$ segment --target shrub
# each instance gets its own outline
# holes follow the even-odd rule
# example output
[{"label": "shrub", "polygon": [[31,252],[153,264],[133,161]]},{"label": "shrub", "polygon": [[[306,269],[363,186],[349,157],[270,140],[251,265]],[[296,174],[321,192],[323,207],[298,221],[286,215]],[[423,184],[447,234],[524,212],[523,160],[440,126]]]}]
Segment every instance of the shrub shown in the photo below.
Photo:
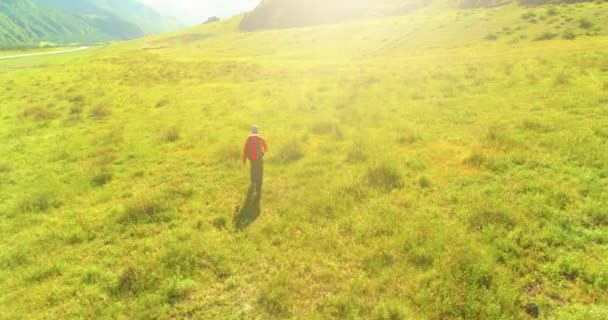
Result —
[{"label": "shrub", "polygon": [[374,311],[374,318],[378,320],[401,320],[412,319],[407,309],[401,302],[397,301],[392,301],[388,301],[382,302],[378,305]]},{"label": "shrub", "polygon": [[165,245],[166,249],[162,261],[166,269],[171,271],[171,273],[190,277],[195,275],[201,269],[202,252],[199,248],[195,246],[189,241],[180,239],[181,241],[171,242]]},{"label": "shrub", "polygon": [[105,185],[111,181],[113,177],[112,173],[108,171],[104,170],[94,175],[91,179],[91,184],[96,187],[100,187]]},{"label": "shrub", "polygon": [[180,137],[180,132],[178,127],[172,127],[168,129],[167,129],[163,132],[162,137],[163,141],[169,143],[176,142]]},{"label": "shrub", "polygon": [[473,151],[466,159],[465,157],[464,163],[475,167],[481,167],[486,164],[488,160],[487,156],[479,151]]},{"label": "shrub", "polygon": [[290,298],[289,293],[290,291],[287,285],[287,281],[283,275],[278,280],[274,280],[268,285],[262,289],[259,297],[258,302],[266,312],[273,316],[270,318],[288,318],[291,316],[290,305]]},{"label": "shrub", "polygon": [[130,223],[141,223],[158,222],[168,220],[169,216],[167,216],[166,211],[168,209],[165,203],[165,199],[161,196],[159,192],[150,190],[144,190],[132,197],[125,205],[124,211],[120,221]]},{"label": "shrub", "polygon": [[28,195],[27,195],[21,200],[20,207],[23,212],[45,212],[53,208],[59,207],[62,204],[56,192],[49,190],[41,190]]},{"label": "shrub", "polygon": [[279,163],[285,164],[297,161],[304,157],[303,147],[299,140],[294,140],[290,143],[284,144],[279,148],[276,158]]},{"label": "shrub", "polygon": [[55,114],[50,111],[47,109],[37,106],[33,106],[35,107],[30,107],[24,110],[22,116],[27,117],[37,121],[40,121],[51,120],[55,118]]},{"label": "shrub", "polygon": [[555,16],[559,14],[558,9],[552,6],[547,9],[546,14],[549,16]]},{"label": "shrub", "polygon": [[525,20],[527,20],[532,19],[536,17],[536,14],[535,13],[530,11],[531,12],[527,12],[523,14],[522,14],[521,18]]},{"label": "shrub", "polygon": [[468,223],[472,230],[482,230],[486,227],[492,225],[501,227],[509,230],[513,228],[515,224],[515,220],[502,210],[493,208],[483,208],[474,212],[469,216]]},{"label": "shrub", "polygon": [[140,273],[134,263],[130,263],[121,271],[116,283],[114,286],[113,291],[116,294],[134,294],[138,292],[137,284],[137,280],[140,275]]},{"label": "shrub", "polygon": [[315,122],[311,127],[311,132],[315,134],[326,134],[331,132],[335,130],[336,124],[332,122],[326,121]]},{"label": "shrub", "polygon": [[486,40],[490,41],[494,41],[498,40],[499,36],[494,33],[489,33],[483,38]]},{"label": "shrub", "polygon": [[601,206],[603,205],[592,205],[587,209],[587,213],[590,219],[590,221],[593,225],[598,226],[608,226],[608,207],[607,205]]},{"label": "shrub", "polygon": [[373,167],[368,168],[367,178],[369,185],[375,188],[382,189],[386,191],[390,191],[394,189],[400,189],[403,185],[403,178],[401,173],[397,167],[391,164],[386,163]]},{"label": "shrub", "polygon": [[213,17],[209,17],[204,23],[204,24],[208,24],[213,23],[220,21],[220,18],[216,16],[211,16]]},{"label": "shrub", "polygon": [[564,72],[560,72],[556,77],[555,80],[555,84],[558,85],[565,85],[569,84],[570,80],[570,76],[568,73]]},{"label": "shrub", "polygon": [[311,130],[312,133],[321,135],[322,134],[329,134],[333,133],[335,135],[336,139],[341,140],[343,139],[343,133],[338,124],[332,122],[322,121],[316,123],[312,125]]},{"label": "shrub", "polygon": [[364,162],[367,160],[368,156],[366,152],[363,149],[361,145],[354,145],[348,152],[346,157],[346,161],[350,163],[353,163]]},{"label": "shrub", "polygon": [[422,175],[419,179],[419,186],[422,188],[428,188],[432,186],[432,181],[428,176],[424,175]]},{"label": "shrub", "polygon": [[589,20],[585,18],[581,18],[579,21],[579,27],[587,30],[593,28],[594,24]]},{"label": "shrub", "polygon": [[553,39],[557,37],[558,35],[555,33],[549,32],[547,31],[538,36],[533,40],[538,41],[544,41]]},{"label": "shrub", "polygon": [[90,117],[96,120],[101,120],[107,117],[111,114],[109,110],[104,106],[103,105],[99,105],[90,110]]},{"label": "shrub", "polygon": [[562,38],[566,40],[575,40],[577,36],[576,33],[571,30],[567,30],[562,34]]},{"label": "shrub", "polygon": [[322,306],[324,313],[329,314],[331,319],[360,319],[361,307],[359,300],[355,295],[351,294],[341,294],[343,295],[331,297],[327,303]]},{"label": "shrub", "polygon": [[401,131],[397,140],[399,144],[406,145],[410,145],[420,140],[421,138],[419,134],[418,133],[408,129],[406,129]]},{"label": "shrub", "polygon": [[223,230],[227,229],[228,224],[229,220],[225,215],[219,215],[221,216],[217,216],[213,221],[213,224],[215,228],[219,230]]},{"label": "shrub", "polygon": [[0,173],[6,173],[11,171],[11,167],[8,164],[4,163],[0,163]]},{"label": "shrub", "polygon": [[85,99],[86,98],[82,95],[77,95],[69,98],[68,101],[76,105],[82,105],[84,103]]},{"label": "shrub", "polygon": [[194,280],[190,279],[179,280],[177,279],[172,279],[166,292],[167,302],[172,305],[184,300],[197,288],[197,284]]},{"label": "shrub", "polygon": [[157,102],[155,107],[157,108],[161,108],[166,106],[171,102],[168,99],[164,98],[162,99],[161,99]]}]

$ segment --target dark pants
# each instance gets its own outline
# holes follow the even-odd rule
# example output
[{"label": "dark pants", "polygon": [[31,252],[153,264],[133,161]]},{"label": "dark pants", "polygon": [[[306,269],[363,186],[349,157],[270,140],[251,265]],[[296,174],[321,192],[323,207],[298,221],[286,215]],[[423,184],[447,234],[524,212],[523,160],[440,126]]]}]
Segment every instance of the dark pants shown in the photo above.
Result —
[{"label": "dark pants", "polygon": [[264,167],[263,158],[262,159],[252,160],[251,163],[251,186],[255,187],[255,190],[258,194],[261,193],[263,182]]}]

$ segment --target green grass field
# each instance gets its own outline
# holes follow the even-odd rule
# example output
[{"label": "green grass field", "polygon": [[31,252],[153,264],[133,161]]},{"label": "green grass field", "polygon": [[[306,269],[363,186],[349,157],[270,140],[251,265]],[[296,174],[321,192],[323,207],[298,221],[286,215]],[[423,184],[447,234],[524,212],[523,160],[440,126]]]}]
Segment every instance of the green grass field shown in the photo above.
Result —
[{"label": "green grass field", "polygon": [[[604,319],[608,318],[608,8],[604,2],[536,8],[506,7],[479,10],[425,9],[412,15],[316,27],[244,33],[238,31],[238,18],[174,33],[57,56],[0,62],[0,319],[526,319],[535,305],[543,319]],[[251,124],[258,124],[269,145],[264,193],[259,207],[246,202],[249,171],[239,163],[242,146]]]}]

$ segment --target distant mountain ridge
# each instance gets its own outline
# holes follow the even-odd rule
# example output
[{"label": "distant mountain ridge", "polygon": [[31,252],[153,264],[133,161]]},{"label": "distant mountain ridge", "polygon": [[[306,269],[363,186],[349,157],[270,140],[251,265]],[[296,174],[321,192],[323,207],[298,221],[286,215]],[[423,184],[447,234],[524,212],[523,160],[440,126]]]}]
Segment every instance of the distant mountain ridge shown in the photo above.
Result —
[{"label": "distant mountain ridge", "polygon": [[332,23],[338,23],[353,19],[374,16],[386,16],[404,14],[429,5],[432,0],[264,0],[256,9],[245,15],[240,26],[242,30],[286,28]]},{"label": "distant mountain ridge", "polygon": [[377,17],[406,14],[431,5],[439,5],[455,7],[462,9],[485,8],[496,7],[516,3],[523,6],[536,6],[565,3],[589,2],[594,0],[451,0],[445,1],[421,0],[263,0],[258,7],[244,16],[240,25],[240,29],[250,31],[264,29],[276,29],[339,23],[350,20],[369,17]]},{"label": "distant mountain ridge", "polygon": [[0,4],[0,47],[27,46],[34,46],[44,42],[60,44],[75,43],[92,43],[116,40],[127,40],[150,34],[173,30],[182,26],[177,20],[163,16],[151,8],[135,0],[2,0]]}]

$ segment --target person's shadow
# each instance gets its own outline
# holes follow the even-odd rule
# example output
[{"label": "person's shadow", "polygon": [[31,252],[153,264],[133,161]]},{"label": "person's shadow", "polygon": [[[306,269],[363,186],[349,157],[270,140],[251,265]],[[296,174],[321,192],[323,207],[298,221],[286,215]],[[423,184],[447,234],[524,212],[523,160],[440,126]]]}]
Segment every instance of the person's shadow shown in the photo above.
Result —
[{"label": "person's shadow", "polygon": [[254,189],[251,185],[248,190],[246,199],[242,207],[237,209],[233,218],[233,222],[235,229],[240,231],[245,229],[257,220],[260,214],[261,210],[260,205],[261,197],[258,193],[254,193]]}]

